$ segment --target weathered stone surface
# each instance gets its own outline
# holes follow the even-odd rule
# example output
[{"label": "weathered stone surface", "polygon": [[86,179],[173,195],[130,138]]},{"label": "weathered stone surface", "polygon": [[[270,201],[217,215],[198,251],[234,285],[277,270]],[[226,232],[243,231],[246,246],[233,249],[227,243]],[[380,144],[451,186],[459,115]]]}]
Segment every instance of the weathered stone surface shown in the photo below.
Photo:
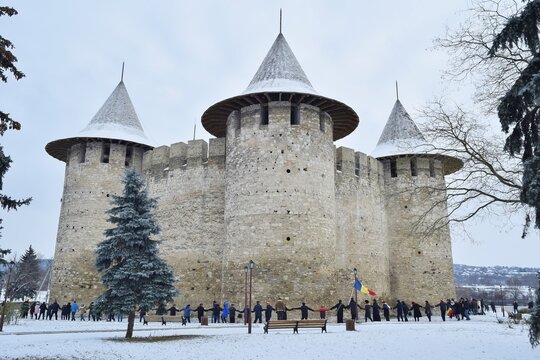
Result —
[{"label": "weathered stone surface", "polygon": [[[411,194],[410,189],[425,185],[441,185],[444,180],[441,161],[431,158],[413,158],[405,156],[378,160],[348,148],[335,148],[332,139],[332,118],[315,106],[280,101],[244,107],[229,114],[226,138],[190,141],[156,148],[143,154],[140,148],[135,147],[129,165],[141,170],[146,177],[149,195],[158,199],[156,217],[162,229],[160,252],[176,273],[178,288],[182,293],[176,301],[181,304],[228,300],[243,307],[245,286],[244,266],[252,259],[255,263],[253,283],[254,299],[275,301],[280,296],[292,306],[304,300],[311,305],[331,305],[338,299],[349,300],[354,280],[352,269],[357,268],[359,278],[386,300],[433,301],[454,296],[450,235],[447,226],[429,238],[416,237],[411,230],[417,219],[443,195],[422,191]],[[107,226],[105,211],[110,207],[110,196],[122,192],[121,179],[125,170],[126,145],[114,143],[89,142],[72,146],[67,167],[50,296],[64,302],[74,299],[86,304],[103,290],[94,268],[94,251]],[[447,216],[444,202],[437,206],[435,216]],[[109,163],[103,163],[103,148],[110,145]]]}]

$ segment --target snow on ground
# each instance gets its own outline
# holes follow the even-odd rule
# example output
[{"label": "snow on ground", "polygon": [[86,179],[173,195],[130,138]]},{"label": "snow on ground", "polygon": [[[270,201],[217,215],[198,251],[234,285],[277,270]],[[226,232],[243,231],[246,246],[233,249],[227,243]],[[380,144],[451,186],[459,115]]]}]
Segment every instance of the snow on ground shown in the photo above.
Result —
[{"label": "snow on ground", "polygon": [[524,360],[540,358],[540,349],[532,349],[528,341],[528,326],[499,324],[493,314],[485,316],[471,317],[471,321],[448,321],[444,323],[436,316],[430,324],[424,316],[420,322],[398,323],[394,318],[389,322],[356,324],[356,332],[347,332],[343,324],[329,324],[327,333],[321,334],[319,330],[300,329],[300,334],[292,334],[292,330],[271,330],[269,334],[263,334],[263,327],[258,324],[253,326],[253,334],[247,335],[247,328],[240,324],[219,324],[202,327],[192,323],[185,327],[176,324],[144,326],[136,321],[134,337],[181,335],[202,335],[196,338],[146,343],[127,343],[122,341],[127,323],[19,320],[18,324],[5,326],[0,336],[0,359],[150,359],[154,360],[178,358],[191,359],[324,359],[411,359],[418,360],[467,359],[482,360],[517,359]]}]

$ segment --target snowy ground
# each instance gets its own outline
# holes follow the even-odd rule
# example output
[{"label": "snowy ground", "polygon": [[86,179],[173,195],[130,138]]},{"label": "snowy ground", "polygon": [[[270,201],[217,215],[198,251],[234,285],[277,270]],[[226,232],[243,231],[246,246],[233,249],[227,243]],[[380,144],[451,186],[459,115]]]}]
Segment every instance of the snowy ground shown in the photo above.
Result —
[{"label": "snowy ground", "polygon": [[252,335],[247,335],[247,328],[242,325],[220,324],[201,327],[197,324],[189,324],[185,328],[177,324],[162,326],[157,325],[145,326],[136,321],[134,337],[181,335],[201,335],[195,338],[145,343],[127,343],[122,341],[127,323],[51,321],[21,320],[18,324],[5,326],[0,336],[0,359],[150,359],[154,360],[179,358],[190,359],[334,359],[338,360],[355,359],[412,359],[416,360],[469,359],[479,360],[518,359],[523,360],[540,359],[540,349],[531,349],[528,340],[528,327],[520,325],[499,324],[494,315],[471,317],[471,321],[447,321],[443,323],[438,316],[430,324],[424,316],[419,323],[399,323],[394,319],[390,322],[356,324],[356,332],[347,332],[342,324],[330,324],[326,335],[318,331],[301,329],[299,335],[293,335],[291,330],[272,331],[265,335],[261,325],[254,325]]}]

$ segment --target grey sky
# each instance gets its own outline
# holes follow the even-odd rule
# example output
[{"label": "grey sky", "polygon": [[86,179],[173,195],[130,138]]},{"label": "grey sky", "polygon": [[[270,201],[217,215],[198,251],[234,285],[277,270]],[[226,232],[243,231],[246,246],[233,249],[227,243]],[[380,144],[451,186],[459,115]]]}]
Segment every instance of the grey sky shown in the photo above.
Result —
[{"label": "grey sky", "polygon": [[[126,62],[125,83],[147,135],[159,146],[192,139],[193,125],[197,122],[197,139],[210,137],[200,126],[200,116],[211,104],[244,91],[279,32],[279,7],[284,9],[283,33],[315,89],[321,94],[348,104],[359,114],[360,124],[356,131],[336,144],[369,153],[373,150],[395,101],[394,81],[399,80],[401,101],[412,116],[425,103],[447,89],[439,74],[446,64],[445,54],[430,50],[434,38],[443,34],[447,25],[454,25],[462,15],[460,11],[468,6],[468,1],[323,1],[164,1],[151,3],[140,1],[66,1],[46,2],[25,0],[7,3],[20,11],[18,16],[0,19],[2,35],[14,42],[19,67],[28,77],[18,82],[11,79],[7,85],[0,84],[0,106],[23,124],[23,131],[7,133],[0,141],[15,162],[5,178],[4,191],[15,197],[34,196],[32,205],[2,216],[4,221],[0,246],[20,254],[31,244],[46,257],[53,256],[63,184],[64,164],[45,154],[44,147],[47,142],[76,134],[84,128],[119,82],[122,61]],[[476,244],[456,238],[453,245],[454,262],[467,264],[538,265],[536,254],[540,253],[540,243],[537,232],[524,241],[520,239],[520,218],[515,221],[513,231],[502,232],[500,224],[508,218],[481,219],[471,230]],[[507,248],[531,250],[508,253]],[[462,91],[455,96],[466,100],[467,94]]]}]

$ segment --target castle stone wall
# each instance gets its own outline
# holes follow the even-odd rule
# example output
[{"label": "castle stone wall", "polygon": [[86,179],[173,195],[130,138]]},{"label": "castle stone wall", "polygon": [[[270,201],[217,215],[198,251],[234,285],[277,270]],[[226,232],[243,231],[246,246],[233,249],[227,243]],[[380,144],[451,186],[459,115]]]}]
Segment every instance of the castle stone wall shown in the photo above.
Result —
[{"label": "castle stone wall", "polygon": [[162,242],[159,247],[161,255],[174,270],[177,280],[176,288],[182,293],[177,299],[178,304],[197,304],[203,301],[207,307],[211,301],[221,299],[223,246],[225,237],[224,214],[224,203],[225,173],[224,169],[225,139],[211,139],[209,144],[202,140],[197,140],[159,147],[144,154],[143,169],[147,180],[149,196],[157,199],[158,203],[155,215],[161,230],[159,238]]},{"label": "castle stone wall", "polygon": [[[360,152],[355,152],[350,148],[339,147],[336,152],[336,265],[339,294],[344,302],[348,302],[354,280],[353,268],[357,269],[358,278],[368,287],[377,291],[378,296],[385,298],[390,293],[389,278],[389,252],[387,238],[386,216],[384,204],[382,197],[384,190],[383,168],[381,162]],[[364,297],[369,298],[359,292],[359,301]]]},{"label": "castle stone wall", "polygon": [[[111,196],[121,194],[123,189],[122,180],[126,167],[126,145],[107,141],[85,142],[71,146],[66,166],[63,195],[57,237],[51,282],[51,302],[56,298],[60,304],[75,299],[81,304],[87,304],[101,294],[103,290],[99,276],[95,270],[95,252],[97,244],[104,239],[103,232],[109,227],[105,211],[111,207]],[[132,167],[140,169],[142,165],[142,149],[138,147],[133,147]],[[110,152],[108,163],[103,163],[104,146],[109,146]]]},{"label": "castle stone wall", "polygon": [[335,207],[334,148],[332,138],[332,123],[330,117],[315,107],[302,104],[292,112],[290,102],[269,102],[268,107],[268,124],[264,118],[265,110],[259,105],[252,105],[230,114],[227,124],[225,190],[225,217],[226,239],[224,250],[224,276],[223,289],[225,298],[238,303],[244,296],[244,266],[252,259],[255,263],[253,293],[255,299],[276,301],[277,297],[283,297],[290,304],[297,304],[304,298],[312,304],[328,302],[335,297],[334,273],[335,241]]},{"label": "castle stone wall", "polygon": [[[434,210],[430,215],[434,218],[447,217],[447,211],[444,193],[430,190],[432,188],[444,188],[444,181],[442,165],[440,160],[418,157],[403,156],[395,158],[395,171],[393,175],[391,160],[384,160],[385,203],[387,219],[387,226],[388,246],[390,253],[390,285],[393,298],[415,301],[422,303],[426,300],[433,301],[455,297],[455,293],[451,247],[451,241],[448,226],[427,235],[422,235],[422,228],[415,228],[415,225],[426,211],[435,205]],[[413,176],[414,161],[416,161],[416,176]]]}]

